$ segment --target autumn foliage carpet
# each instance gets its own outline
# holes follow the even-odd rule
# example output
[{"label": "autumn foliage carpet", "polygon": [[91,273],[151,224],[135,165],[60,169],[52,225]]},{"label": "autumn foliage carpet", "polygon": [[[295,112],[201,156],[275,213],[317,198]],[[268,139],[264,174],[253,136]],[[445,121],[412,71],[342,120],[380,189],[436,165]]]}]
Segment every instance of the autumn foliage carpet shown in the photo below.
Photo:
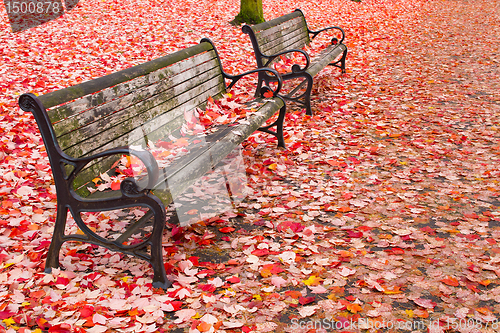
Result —
[{"label": "autumn foliage carpet", "polygon": [[[314,117],[306,117],[302,110],[291,107],[286,120],[287,150],[277,149],[274,139],[260,133],[249,138],[244,150],[251,194],[235,211],[187,228],[167,227],[164,238],[166,269],[174,284],[167,292],[151,288],[152,269],[143,262],[87,245],[71,243],[63,246],[62,269],[43,274],[44,262],[55,218],[56,199],[48,160],[33,117],[15,106],[18,95],[30,91],[42,94],[150,60],[196,43],[203,37],[210,37],[219,49],[225,70],[235,74],[254,67],[249,39],[229,23],[238,12],[239,1],[191,0],[164,1],[124,0],[81,0],[77,7],[59,19],[24,32],[12,34],[3,8],[0,30],[0,204],[0,332],[284,332],[326,332],[333,324],[345,332],[500,332],[500,203],[499,199],[500,109],[500,10],[498,2],[481,0],[371,0],[263,1],[266,20],[302,8],[312,28],[337,25],[346,29],[348,49],[347,73],[342,76],[336,68],[325,69],[315,80],[313,104]],[[111,217],[99,215],[103,224]]]}]

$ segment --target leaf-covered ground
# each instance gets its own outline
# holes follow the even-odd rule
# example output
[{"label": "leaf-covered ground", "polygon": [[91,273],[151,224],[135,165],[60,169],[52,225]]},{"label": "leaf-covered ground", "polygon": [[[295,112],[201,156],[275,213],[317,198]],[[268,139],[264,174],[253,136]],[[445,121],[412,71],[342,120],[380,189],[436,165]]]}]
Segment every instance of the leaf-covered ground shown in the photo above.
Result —
[{"label": "leaf-covered ground", "polygon": [[[301,7],[313,29],[336,24],[346,29],[348,49],[347,73],[342,76],[336,68],[326,68],[315,80],[312,118],[292,106],[286,120],[287,150],[277,149],[274,139],[260,133],[249,138],[243,153],[252,194],[234,211],[185,229],[168,226],[164,238],[166,268],[174,286],[166,291],[151,289],[152,270],[144,262],[87,245],[71,243],[63,247],[61,264],[66,269],[42,273],[57,208],[49,164],[34,119],[15,105],[19,94],[29,91],[41,94],[138,64],[196,43],[204,36],[213,39],[219,50],[225,70],[235,74],[254,67],[248,37],[228,23],[238,13],[239,1],[189,0],[167,1],[83,0],[70,13],[43,26],[12,34],[2,8],[0,39],[2,62],[0,69],[0,179],[0,331],[18,332],[252,332],[318,332],[333,331],[356,332],[500,332],[500,191],[499,182],[500,126],[500,7],[496,1],[474,0],[325,1],[265,1],[264,12],[267,20]],[[111,217],[101,216],[100,224]]]}]

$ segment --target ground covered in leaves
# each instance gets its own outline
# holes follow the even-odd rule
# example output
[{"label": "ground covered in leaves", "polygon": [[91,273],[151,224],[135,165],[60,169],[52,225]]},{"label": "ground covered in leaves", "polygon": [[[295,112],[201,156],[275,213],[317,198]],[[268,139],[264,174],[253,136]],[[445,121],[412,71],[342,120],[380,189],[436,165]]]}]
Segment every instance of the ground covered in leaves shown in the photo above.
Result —
[{"label": "ground covered in leaves", "polygon": [[291,105],[286,121],[287,149],[278,149],[273,138],[263,134],[253,135],[244,146],[248,179],[253,192],[235,211],[187,228],[168,227],[164,237],[165,262],[173,287],[166,291],[151,289],[151,268],[140,261],[91,246],[73,243],[63,246],[62,269],[43,274],[44,263],[57,207],[49,164],[34,119],[16,106],[18,94],[30,91],[41,94],[122,69],[197,43],[203,37],[214,39],[226,71],[235,74],[254,67],[249,39],[229,23],[238,13],[239,1],[113,1],[82,0],[70,13],[43,26],[12,34],[2,8],[0,39],[2,62],[0,69],[0,204],[0,331],[47,332],[318,332],[333,331],[356,332],[500,332],[500,212],[499,208],[500,100],[500,7],[496,1],[475,0],[325,1],[265,1],[264,12],[267,20],[301,7],[313,29],[337,24],[346,30],[348,48],[347,73],[342,76],[336,68],[325,69],[315,80],[312,118]]}]

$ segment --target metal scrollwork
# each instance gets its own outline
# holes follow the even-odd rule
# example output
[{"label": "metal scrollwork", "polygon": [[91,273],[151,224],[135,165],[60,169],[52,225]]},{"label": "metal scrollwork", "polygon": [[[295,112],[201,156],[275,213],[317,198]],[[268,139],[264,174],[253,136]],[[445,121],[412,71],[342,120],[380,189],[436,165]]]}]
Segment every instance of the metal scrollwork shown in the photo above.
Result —
[{"label": "metal scrollwork", "polygon": [[36,104],[32,97],[26,94],[24,94],[19,97],[19,105],[22,110],[28,112],[33,112],[35,108]]},{"label": "metal scrollwork", "polygon": [[128,196],[132,196],[137,195],[141,193],[136,182],[133,178],[127,178],[122,181],[120,185],[120,189],[124,195]]}]

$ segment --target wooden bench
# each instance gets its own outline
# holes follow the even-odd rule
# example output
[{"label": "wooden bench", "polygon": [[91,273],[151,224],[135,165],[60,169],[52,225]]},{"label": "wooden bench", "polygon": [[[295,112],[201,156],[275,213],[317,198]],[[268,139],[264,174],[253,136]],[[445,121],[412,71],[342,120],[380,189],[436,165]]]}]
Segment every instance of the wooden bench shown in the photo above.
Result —
[{"label": "wooden bench", "polygon": [[[345,64],[347,53],[347,48],[343,43],[346,33],[339,27],[330,27],[315,31],[309,30],[303,12],[298,9],[291,13],[253,26],[244,25],[241,30],[250,36],[258,68],[268,67],[274,62],[278,61],[283,56],[289,56],[294,53],[300,53],[304,57],[305,64],[304,68],[297,64],[292,65],[287,73],[280,73],[284,82],[288,80],[299,79],[301,83],[282,96],[286,99],[298,102],[304,106],[308,115],[312,115],[310,98],[313,81],[313,77],[328,65],[339,67],[345,74]],[[328,30],[335,30],[340,36],[331,38],[331,44],[319,52],[312,59],[302,48],[309,44],[318,34]],[[274,79],[262,71],[259,75],[257,90],[259,90],[263,83],[268,84]],[[295,95],[306,84],[305,92]]]},{"label": "wooden bench", "polygon": [[[282,98],[276,96],[282,84],[277,72],[270,69],[258,69],[239,75],[229,75],[223,71],[217,51],[210,40],[204,38],[199,44],[143,64],[38,97],[31,93],[20,95],[19,102],[20,109],[33,113],[42,136],[50,162],[57,191],[57,213],[54,231],[46,262],[46,273],[59,266],[59,254],[62,244],[68,240],[94,244],[148,261],[154,269],[153,287],[169,288],[163,261],[162,235],[168,216],[175,222],[177,213],[170,214],[165,208],[172,204],[173,200],[225,158],[237,146],[258,129],[277,136],[278,146],[284,147],[283,128],[285,104]],[[211,98],[219,98],[243,76],[265,70],[279,80],[275,90],[265,87],[261,90],[267,97],[253,99],[244,119],[235,123],[212,127],[209,134],[198,134],[192,142],[179,134],[187,115],[204,107]],[[141,206],[145,215],[136,218],[113,236],[106,236],[84,221],[82,214],[131,208]],[[137,157],[147,171],[142,177],[133,175],[121,180],[118,188],[96,191],[95,180],[106,172],[112,176],[117,164],[125,159],[124,155]],[[160,168],[158,156],[143,148],[130,148],[141,144],[144,146],[161,139],[161,144],[174,144],[183,139],[182,154]],[[79,230],[71,234],[65,234],[69,210]],[[277,119],[266,127],[265,122],[277,114]],[[139,231],[143,238],[136,239]]]}]

